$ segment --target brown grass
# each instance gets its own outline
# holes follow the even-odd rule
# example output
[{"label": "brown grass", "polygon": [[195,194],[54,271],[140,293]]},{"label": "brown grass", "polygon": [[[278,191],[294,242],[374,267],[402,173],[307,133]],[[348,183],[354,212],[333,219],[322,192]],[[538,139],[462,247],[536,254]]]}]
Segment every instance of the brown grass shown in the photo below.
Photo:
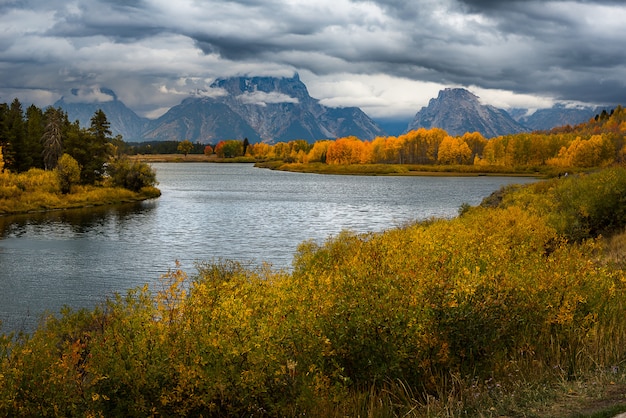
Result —
[{"label": "brown grass", "polygon": [[626,268],[626,230],[605,239],[605,258],[609,263],[613,263],[623,268]]}]

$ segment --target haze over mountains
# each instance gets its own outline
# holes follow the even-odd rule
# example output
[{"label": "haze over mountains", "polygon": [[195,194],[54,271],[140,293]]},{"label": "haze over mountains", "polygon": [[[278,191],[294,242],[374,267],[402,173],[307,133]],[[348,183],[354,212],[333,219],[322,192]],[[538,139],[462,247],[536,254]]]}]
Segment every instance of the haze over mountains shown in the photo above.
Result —
[{"label": "haze over mountains", "polygon": [[[199,91],[154,120],[140,117],[119,100],[113,90],[101,89],[101,94],[111,100],[86,103],[77,101],[75,97],[62,98],[53,105],[67,111],[70,121],[78,120],[82,126],[89,126],[91,117],[100,108],[106,113],[114,135],[121,135],[126,142],[181,140],[213,144],[226,139],[248,139],[251,143],[262,142],[272,143],[301,139],[311,142],[353,135],[363,140],[370,140],[378,136],[402,134],[398,124],[378,124],[357,107],[332,108],[323,105],[309,95],[306,87],[297,74],[290,78],[264,77],[238,77],[216,80],[207,91]],[[526,131],[550,129],[557,126],[574,125],[588,120],[600,111],[594,107],[568,108],[562,105],[530,113],[525,109],[513,109],[511,113],[480,102],[478,97],[465,89],[455,88],[440,91],[438,97],[430,100],[429,104],[418,111],[403,132],[422,127],[427,128],[439,127],[454,136],[477,131],[487,138]],[[385,126],[390,131],[386,133],[381,126]]]}]

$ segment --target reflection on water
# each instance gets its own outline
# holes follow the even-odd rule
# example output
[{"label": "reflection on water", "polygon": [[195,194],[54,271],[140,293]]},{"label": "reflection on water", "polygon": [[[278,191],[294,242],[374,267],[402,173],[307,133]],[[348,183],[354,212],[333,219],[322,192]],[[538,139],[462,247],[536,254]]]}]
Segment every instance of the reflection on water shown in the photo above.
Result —
[{"label": "reflection on water", "polygon": [[[117,259],[122,256],[116,244],[125,240],[123,235],[131,232],[133,220],[142,213],[154,210],[154,203],[144,202],[108,207],[99,207],[4,217],[0,217],[0,278],[3,291],[0,297],[0,318],[3,322],[3,330],[30,329],[44,311],[56,312],[64,305],[76,307],[89,307],[104,300],[106,296],[119,289],[120,283],[116,276],[128,276],[134,273],[127,271],[124,262]],[[144,275],[143,280],[131,285],[135,286],[154,277],[155,272]]]},{"label": "reflection on water", "polygon": [[195,261],[229,258],[256,263],[266,261],[278,268],[289,268],[298,244],[307,239],[321,241],[347,228],[358,232],[379,231],[417,219],[455,216],[462,203],[477,204],[487,195],[509,182],[526,183],[534,179],[490,177],[383,177],[333,176],[277,172],[255,168],[245,164],[154,164],[162,193],[160,198],[152,201],[113,207],[100,207],[0,218],[0,318],[4,323],[4,330],[31,329],[45,310],[56,312],[64,305],[75,307],[91,307],[113,293],[148,283],[153,283],[179,260],[186,271],[193,274]]},{"label": "reflection on water", "polygon": [[125,220],[135,215],[138,211],[149,210],[155,207],[154,201],[130,203],[113,206],[99,206],[67,210],[62,210],[0,217],[0,237],[27,235],[34,232],[38,229],[45,229],[47,233],[68,233],[78,235],[97,230],[109,220],[122,225]]}]

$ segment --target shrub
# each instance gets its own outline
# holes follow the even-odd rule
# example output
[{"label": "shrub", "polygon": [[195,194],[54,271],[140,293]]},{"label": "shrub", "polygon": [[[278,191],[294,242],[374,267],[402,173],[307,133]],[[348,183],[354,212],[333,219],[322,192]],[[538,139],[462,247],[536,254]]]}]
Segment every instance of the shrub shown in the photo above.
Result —
[{"label": "shrub", "polygon": [[[164,416],[333,416],[332,411],[342,411],[341,416],[358,414],[344,409],[346,400],[387,387],[403,387],[414,406],[435,398],[442,403],[460,387],[476,389],[478,382],[518,379],[544,386],[548,380],[575,379],[590,371],[622,367],[624,360],[626,282],[623,271],[598,262],[599,239],[570,243],[553,227],[550,209],[563,207],[552,197],[573,186],[566,182],[553,181],[513,191],[497,208],[473,208],[454,220],[431,220],[381,233],[358,235],[346,231],[320,244],[308,241],[300,245],[290,272],[248,267],[236,262],[220,261],[198,265],[198,273],[190,278],[178,268],[163,277],[162,287],[152,294],[147,286],[119,295],[93,311],[63,311],[60,318],[49,318],[31,336],[0,340],[0,415]],[[407,415],[414,410],[394,402],[389,416]],[[471,403],[476,392],[468,392],[462,400]]]},{"label": "shrub", "polygon": [[517,205],[533,213],[546,217],[547,222],[559,232],[569,239],[579,241],[617,230],[626,226],[626,167],[612,167],[598,172],[587,174],[572,175],[530,185],[508,194],[501,204],[505,206]]},{"label": "shrub", "polygon": [[55,169],[62,194],[70,193],[72,185],[77,184],[80,180],[81,168],[76,160],[68,154],[64,154],[60,157]]},{"label": "shrub", "polygon": [[139,192],[142,188],[155,186],[157,184],[155,172],[150,165],[139,161],[131,161],[127,158],[119,158],[110,162],[107,168],[107,172],[115,186],[123,187],[135,192]]}]

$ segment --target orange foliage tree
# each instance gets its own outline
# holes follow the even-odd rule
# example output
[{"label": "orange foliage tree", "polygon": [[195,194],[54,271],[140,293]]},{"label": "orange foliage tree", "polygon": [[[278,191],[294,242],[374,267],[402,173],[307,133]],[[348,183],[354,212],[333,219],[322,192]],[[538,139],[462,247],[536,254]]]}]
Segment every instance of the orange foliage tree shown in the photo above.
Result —
[{"label": "orange foliage tree", "polygon": [[326,163],[331,165],[354,164],[359,164],[369,159],[365,153],[365,148],[363,142],[354,136],[339,138],[331,143],[328,147],[326,157]]},{"label": "orange foliage tree", "polygon": [[333,141],[327,140],[322,140],[314,143],[311,149],[307,155],[306,162],[310,163],[319,162],[325,163],[326,161],[327,152],[328,148]]}]

